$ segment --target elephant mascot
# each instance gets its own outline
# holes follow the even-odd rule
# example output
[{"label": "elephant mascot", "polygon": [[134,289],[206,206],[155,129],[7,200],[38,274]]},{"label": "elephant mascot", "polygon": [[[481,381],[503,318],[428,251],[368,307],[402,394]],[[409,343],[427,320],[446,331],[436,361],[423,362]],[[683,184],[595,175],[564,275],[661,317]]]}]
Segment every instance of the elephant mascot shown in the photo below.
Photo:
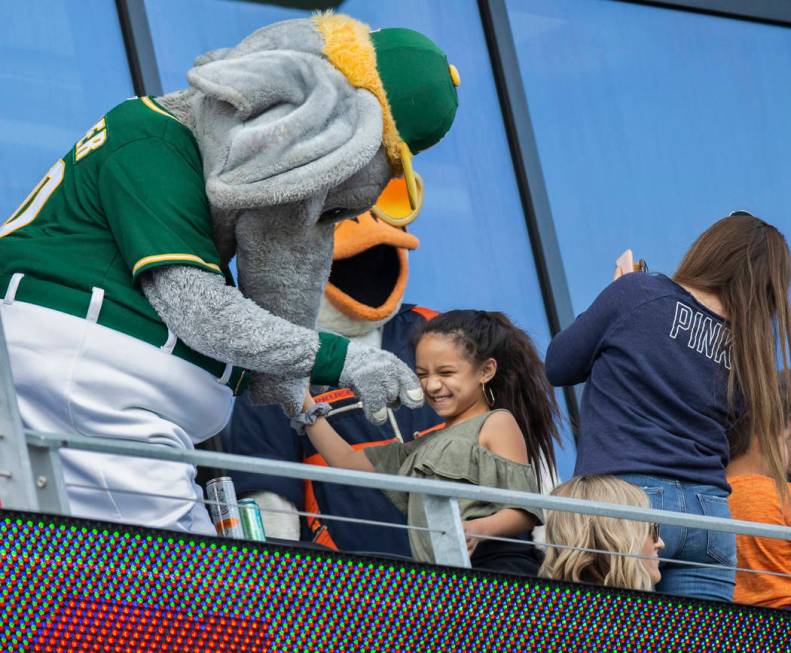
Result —
[{"label": "elephant mascot", "polygon": [[[263,27],[234,46],[200,56],[188,74],[189,88],[157,98],[131,98],[107,112],[48,173],[0,229],[0,308],[22,420],[26,428],[187,449],[219,432],[229,419],[234,395],[248,382],[253,403],[279,404],[287,414],[298,414],[308,382],[354,388],[370,421],[384,423],[390,403],[420,407],[423,393],[411,370],[391,353],[315,329],[321,296],[330,271],[335,223],[370,210],[391,178],[403,177],[413,207],[419,203],[421,191],[411,157],[437,142],[451,126],[456,110],[458,75],[441,50],[425,36],[404,28],[375,30],[344,15],[325,14]],[[72,515],[208,534],[214,533],[192,465],[62,449],[61,456]],[[228,273],[228,263],[237,256],[238,289]]]},{"label": "elephant mascot", "polygon": [[[386,350],[414,368],[415,360],[413,337],[418,326],[435,315],[435,311],[403,302],[408,279],[409,253],[420,245],[416,237],[378,217],[378,207],[387,205],[390,216],[399,215],[401,225],[410,214],[402,199],[401,208],[393,200],[404,184],[392,181],[374,211],[336,225],[333,266],[322,300],[318,324],[321,329],[344,335],[354,342]],[[334,549],[411,556],[407,530],[331,518],[348,517],[404,525],[405,517],[383,493],[370,489],[238,472],[231,473],[239,496],[252,496],[262,509],[268,538],[311,540]],[[276,406],[254,406],[246,393],[237,400],[230,423],[223,432],[222,447],[225,452],[322,465],[326,463],[309,440],[290,428],[288,417]],[[442,424],[440,419],[428,405],[414,411],[403,406],[389,413],[387,423],[376,425],[364,420],[358,396],[349,388],[312,388],[315,401],[331,404],[330,422],[336,431],[356,448],[388,444],[397,438],[407,441]],[[308,514],[300,521],[297,509]]]}]

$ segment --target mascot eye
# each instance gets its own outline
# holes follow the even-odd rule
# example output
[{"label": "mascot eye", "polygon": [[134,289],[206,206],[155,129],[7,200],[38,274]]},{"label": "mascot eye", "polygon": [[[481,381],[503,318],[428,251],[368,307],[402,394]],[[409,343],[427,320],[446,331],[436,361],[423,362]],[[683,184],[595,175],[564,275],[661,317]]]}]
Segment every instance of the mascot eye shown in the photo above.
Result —
[{"label": "mascot eye", "polygon": [[348,208],[333,208],[335,209],[330,209],[323,212],[320,217],[320,221],[330,221],[335,220],[342,217],[346,215],[350,212]]}]

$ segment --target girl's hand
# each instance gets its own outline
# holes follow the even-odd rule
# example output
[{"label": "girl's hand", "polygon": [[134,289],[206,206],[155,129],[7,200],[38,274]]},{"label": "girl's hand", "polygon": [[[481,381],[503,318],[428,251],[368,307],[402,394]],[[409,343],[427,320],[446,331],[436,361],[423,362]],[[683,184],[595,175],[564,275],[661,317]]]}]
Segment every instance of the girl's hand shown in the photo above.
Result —
[{"label": "girl's hand", "polygon": [[310,393],[310,386],[306,390],[302,408],[303,412],[308,410],[316,404],[312,397]]},{"label": "girl's hand", "polygon": [[521,509],[509,508],[504,508],[493,514],[482,518],[463,521],[463,529],[465,533],[468,551],[471,555],[481,540],[478,536],[485,536],[514,537],[527,531],[531,531],[537,522],[534,516]]},{"label": "girl's hand", "polygon": [[463,529],[465,533],[468,552],[471,556],[481,539],[474,537],[475,535],[491,535],[488,528],[488,518],[480,518],[463,522]]}]

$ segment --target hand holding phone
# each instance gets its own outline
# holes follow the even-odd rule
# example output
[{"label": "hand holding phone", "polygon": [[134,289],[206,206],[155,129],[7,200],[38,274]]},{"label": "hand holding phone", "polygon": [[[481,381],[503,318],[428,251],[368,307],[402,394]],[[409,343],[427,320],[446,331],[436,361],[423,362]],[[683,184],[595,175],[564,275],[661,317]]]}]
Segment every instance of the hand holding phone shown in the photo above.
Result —
[{"label": "hand holding phone", "polygon": [[625,274],[635,271],[634,270],[634,263],[633,254],[631,249],[626,249],[616,260],[615,270],[613,276],[613,282]]},{"label": "hand holding phone", "polygon": [[622,276],[631,272],[648,272],[648,268],[644,259],[640,259],[637,263],[634,263],[633,253],[631,249],[626,249],[616,261],[616,265],[613,278],[613,282]]}]

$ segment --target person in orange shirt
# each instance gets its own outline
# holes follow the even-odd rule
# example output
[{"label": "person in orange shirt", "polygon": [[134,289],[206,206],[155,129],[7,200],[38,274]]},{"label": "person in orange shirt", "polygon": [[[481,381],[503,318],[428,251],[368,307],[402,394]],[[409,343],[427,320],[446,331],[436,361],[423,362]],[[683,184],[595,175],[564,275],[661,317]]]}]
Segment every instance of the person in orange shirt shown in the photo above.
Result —
[{"label": "person in orange shirt", "polygon": [[[727,469],[727,479],[732,488],[729,502],[733,518],[787,526],[791,527],[791,505],[784,506],[773,479],[768,476],[756,437],[737,426],[731,434],[731,461]],[[741,568],[784,573],[786,577],[759,573],[737,572],[734,602],[791,610],[791,541],[741,535],[737,535],[737,566]],[[786,427],[780,435],[787,468],[791,471],[791,377],[787,373],[780,378],[780,387],[786,419]]]}]

